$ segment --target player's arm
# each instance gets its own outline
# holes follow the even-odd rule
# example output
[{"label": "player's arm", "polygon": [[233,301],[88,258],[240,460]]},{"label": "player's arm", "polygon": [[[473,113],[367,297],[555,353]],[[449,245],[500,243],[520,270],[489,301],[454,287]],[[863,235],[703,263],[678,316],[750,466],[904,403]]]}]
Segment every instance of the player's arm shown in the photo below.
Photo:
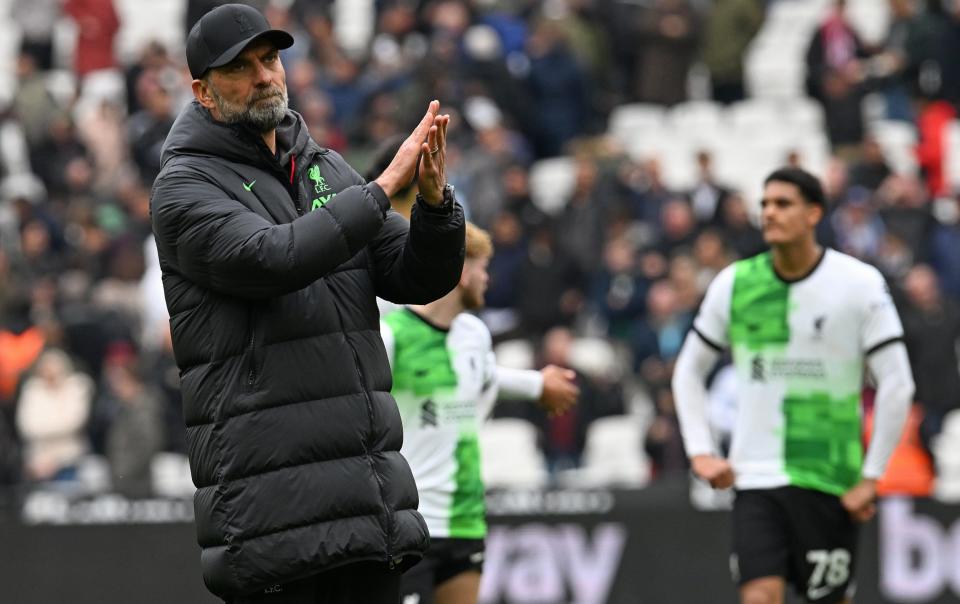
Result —
[{"label": "player's arm", "polygon": [[549,364],[540,371],[515,369],[497,366],[496,371],[500,392],[508,398],[537,401],[551,414],[561,414],[576,402],[580,391],[575,382],[576,373],[572,370]]},{"label": "player's arm", "polygon": [[875,400],[874,430],[862,470],[862,480],[842,497],[842,503],[855,519],[862,521],[869,519],[875,513],[876,482],[884,473],[887,463],[901,436],[915,389],[907,351],[903,341],[903,330],[894,305],[882,277],[876,273],[871,284],[864,289],[869,293],[865,296],[864,321],[861,343],[866,353],[867,368],[874,377],[877,385]]},{"label": "player's arm", "polygon": [[874,427],[862,471],[862,480],[840,498],[843,505],[857,521],[867,521],[874,515],[877,481],[883,474],[888,461],[900,439],[909,410],[915,388],[905,345],[898,340],[874,352],[867,359],[868,368],[877,381],[874,412]]},{"label": "player's arm", "polygon": [[687,337],[676,361],[672,383],[674,398],[684,444],[694,474],[707,481],[715,488],[729,488],[733,482],[733,474],[729,463],[718,455],[708,422],[708,394],[705,384],[709,373],[720,357],[720,352],[706,343],[697,333],[691,332]]},{"label": "player's arm", "polygon": [[733,268],[729,267],[718,275],[709,287],[691,331],[686,338],[676,362],[672,382],[673,393],[685,449],[695,475],[709,482],[714,488],[726,488],[732,486],[734,478],[730,463],[719,456],[710,430],[708,418],[708,396],[706,386],[707,377],[718,360],[723,349],[727,344],[727,329],[729,322],[729,308],[733,282]]}]

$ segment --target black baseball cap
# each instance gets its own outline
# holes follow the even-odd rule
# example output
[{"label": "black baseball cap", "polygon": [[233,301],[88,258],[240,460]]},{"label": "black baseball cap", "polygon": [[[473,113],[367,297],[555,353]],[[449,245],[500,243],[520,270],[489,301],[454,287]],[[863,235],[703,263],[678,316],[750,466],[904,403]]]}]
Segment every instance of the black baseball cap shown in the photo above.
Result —
[{"label": "black baseball cap", "polygon": [[188,66],[193,79],[200,79],[208,69],[225,65],[234,59],[253,41],[263,38],[270,39],[278,49],[286,49],[293,45],[294,41],[293,37],[285,31],[272,29],[264,15],[254,8],[243,4],[225,4],[207,12],[191,29],[186,40],[186,54]]}]

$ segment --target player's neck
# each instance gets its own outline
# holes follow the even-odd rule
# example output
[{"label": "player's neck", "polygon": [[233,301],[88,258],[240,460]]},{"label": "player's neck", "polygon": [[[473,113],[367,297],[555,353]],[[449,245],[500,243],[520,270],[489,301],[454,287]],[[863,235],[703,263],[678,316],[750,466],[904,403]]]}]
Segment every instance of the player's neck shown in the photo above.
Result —
[{"label": "player's neck", "polygon": [[823,248],[812,238],[800,242],[773,246],[772,251],[773,266],[779,276],[788,281],[800,279],[808,275],[819,262],[824,252]]},{"label": "player's neck", "polygon": [[444,329],[448,329],[457,315],[464,312],[465,308],[462,302],[462,297],[458,287],[443,297],[426,305],[411,305],[412,310],[427,319],[433,324]]}]

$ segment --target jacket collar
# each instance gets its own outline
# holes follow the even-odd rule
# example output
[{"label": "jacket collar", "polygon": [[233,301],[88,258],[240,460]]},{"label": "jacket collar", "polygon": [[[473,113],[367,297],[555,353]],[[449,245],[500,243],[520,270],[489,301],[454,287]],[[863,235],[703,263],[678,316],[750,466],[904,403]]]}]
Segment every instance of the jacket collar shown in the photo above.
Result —
[{"label": "jacket collar", "polygon": [[289,110],[277,130],[277,141],[278,157],[273,156],[258,133],[242,126],[226,124],[213,119],[208,110],[193,99],[180,113],[167,137],[162,150],[162,166],[175,157],[184,155],[217,156],[233,162],[269,169],[287,165],[291,156],[298,156],[304,152],[310,140],[304,121],[297,112]]}]

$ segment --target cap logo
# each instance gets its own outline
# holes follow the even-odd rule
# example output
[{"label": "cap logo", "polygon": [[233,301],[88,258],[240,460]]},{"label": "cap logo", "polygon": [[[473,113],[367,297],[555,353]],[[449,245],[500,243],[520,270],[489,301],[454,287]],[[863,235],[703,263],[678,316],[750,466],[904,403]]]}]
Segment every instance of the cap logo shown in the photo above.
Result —
[{"label": "cap logo", "polygon": [[238,23],[240,31],[243,34],[251,33],[254,29],[253,25],[252,25],[247,17],[247,15],[240,11],[236,11],[233,15],[234,20]]}]

